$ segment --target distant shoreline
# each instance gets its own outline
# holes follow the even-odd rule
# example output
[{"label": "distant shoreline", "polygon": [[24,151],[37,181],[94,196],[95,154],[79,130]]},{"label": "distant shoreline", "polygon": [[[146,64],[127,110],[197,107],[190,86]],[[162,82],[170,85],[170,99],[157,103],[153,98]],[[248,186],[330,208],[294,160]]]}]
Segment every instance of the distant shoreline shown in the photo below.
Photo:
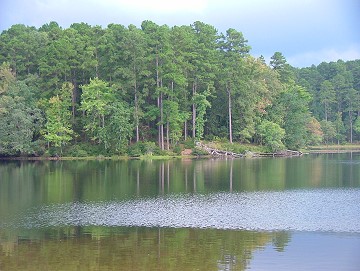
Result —
[{"label": "distant shoreline", "polygon": [[347,144],[345,145],[324,145],[314,146],[310,146],[305,150],[309,153],[325,153],[323,154],[330,153],[339,153],[356,152],[360,152],[360,144]]}]

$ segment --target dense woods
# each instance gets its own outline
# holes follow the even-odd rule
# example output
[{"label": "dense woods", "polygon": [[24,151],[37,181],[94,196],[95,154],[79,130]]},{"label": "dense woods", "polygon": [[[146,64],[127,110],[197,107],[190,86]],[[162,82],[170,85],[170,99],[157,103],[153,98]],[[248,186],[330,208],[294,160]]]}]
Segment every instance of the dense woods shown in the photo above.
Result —
[{"label": "dense woods", "polygon": [[281,52],[275,52],[268,66],[263,57],[257,58],[250,55],[251,48],[242,33],[234,29],[229,29],[224,33],[220,33],[212,26],[198,21],[189,26],[174,26],[158,25],[150,21],[144,21],[140,27],[111,24],[104,28],[77,22],[64,30],[55,21],[38,28],[15,24],[0,34],[0,156],[27,155],[53,155],[58,154],[79,156],[94,155],[137,155],[150,152],[180,151],[180,143],[203,139],[233,142],[248,142],[266,146],[271,152],[286,148],[299,149],[310,144],[356,142],[360,137],[360,60],[345,62],[341,60],[301,69],[291,67]]}]

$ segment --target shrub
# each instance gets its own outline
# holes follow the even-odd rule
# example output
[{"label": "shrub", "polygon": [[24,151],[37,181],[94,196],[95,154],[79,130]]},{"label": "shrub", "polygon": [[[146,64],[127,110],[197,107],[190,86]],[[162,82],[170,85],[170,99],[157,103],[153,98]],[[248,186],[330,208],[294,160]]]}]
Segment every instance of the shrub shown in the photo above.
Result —
[{"label": "shrub", "polygon": [[174,153],[177,153],[175,154],[180,155],[183,149],[182,148],[180,144],[178,144],[174,146],[173,149]]},{"label": "shrub", "polygon": [[193,149],[195,147],[195,143],[193,139],[190,138],[188,139],[187,140],[183,142],[184,148],[189,149]]},{"label": "shrub", "polygon": [[140,146],[140,142],[139,142],[128,146],[128,152],[127,152],[129,156],[134,157],[139,157],[142,153]]}]

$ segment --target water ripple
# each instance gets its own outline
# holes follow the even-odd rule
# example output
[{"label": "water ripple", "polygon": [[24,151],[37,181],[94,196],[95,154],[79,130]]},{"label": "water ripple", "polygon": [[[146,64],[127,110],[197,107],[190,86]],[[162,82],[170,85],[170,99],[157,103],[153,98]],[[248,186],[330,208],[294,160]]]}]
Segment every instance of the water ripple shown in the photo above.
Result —
[{"label": "water ripple", "polygon": [[21,226],[29,228],[60,226],[87,226],[91,225],[114,226],[179,227],[256,230],[271,231],[285,230],[308,231],[360,232],[360,189],[331,190],[307,190],[275,192],[218,193],[207,195],[181,195],[156,198],[138,199],[121,202],[94,202],[84,203],[80,202],[46,206],[30,212],[22,219]]}]

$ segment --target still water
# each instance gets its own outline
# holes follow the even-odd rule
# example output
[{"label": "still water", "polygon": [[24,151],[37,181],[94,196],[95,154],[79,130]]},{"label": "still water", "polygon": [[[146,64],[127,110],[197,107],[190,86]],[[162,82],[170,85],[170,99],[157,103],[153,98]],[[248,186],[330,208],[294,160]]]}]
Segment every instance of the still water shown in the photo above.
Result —
[{"label": "still water", "polygon": [[360,270],[360,153],[308,155],[298,158],[263,158],[259,159],[140,161],[68,161],[0,162],[0,270]]}]

